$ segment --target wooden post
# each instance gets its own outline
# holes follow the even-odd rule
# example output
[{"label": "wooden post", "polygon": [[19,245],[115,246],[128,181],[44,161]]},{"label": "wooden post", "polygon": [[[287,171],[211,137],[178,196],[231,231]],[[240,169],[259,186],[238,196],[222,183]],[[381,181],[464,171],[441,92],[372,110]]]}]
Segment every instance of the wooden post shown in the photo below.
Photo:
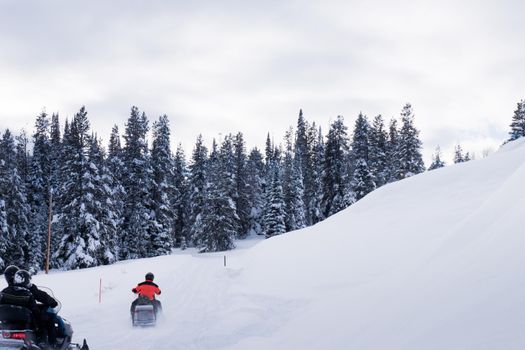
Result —
[{"label": "wooden post", "polygon": [[226,267],[226,255],[224,255],[224,267]]},{"label": "wooden post", "polygon": [[46,260],[45,273],[48,274],[49,270],[50,261],[51,237],[52,217],[53,194],[53,193],[52,189],[50,189],[49,198],[49,204],[48,225],[48,230],[47,243]]},{"label": "wooden post", "polygon": [[102,285],[102,278],[100,278],[99,285],[99,304],[101,303],[101,299]]}]

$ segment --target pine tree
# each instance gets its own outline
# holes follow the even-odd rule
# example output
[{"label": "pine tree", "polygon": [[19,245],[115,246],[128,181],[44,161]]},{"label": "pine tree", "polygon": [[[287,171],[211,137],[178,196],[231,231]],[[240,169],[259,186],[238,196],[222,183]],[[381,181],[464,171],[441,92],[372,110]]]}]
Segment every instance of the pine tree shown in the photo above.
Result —
[{"label": "pine tree", "polygon": [[230,134],[224,140],[219,151],[217,149],[215,141],[214,141],[208,164],[208,177],[206,192],[206,199],[202,213],[202,235],[199,239],[200,252],[208,252],[228,250],[235,248],[234,239],[238,234],[240,225],[234,201],[232,197],[235,192],[236,187],[235,180],[232,138]]},{"label": "pine tree", "polygon": [[280,170],[275,159],[273,163],[270,167],[272,175],[272,180],[269,186],[265,214],[263,224],[265,235],[267,238],[287,232],[286,231],[285,218],[286,216]]},{"label": "pine tree", "polygon": [[398,178],[406,178],[424,171],[425,169],[421,151],[422,144],[418,137],[419,132],[414,125],[414,117],[411,106],[408,102],[404,107],[401,114],[402,121],[402,125],[400,133],[399,152],[400,165]]},{"label": "pine tree", "polygon": [[283,195],[285,206],[286,222],[286,231],[291,231],[306,227],[306,210],[304,202],[304,192],[301,159],[297,154],[294,155],[293,143],[292,138],[293,132],[291,128],[287,132],[285,138],[285,153],[282,167],[283,177],[282,181],[283,189]]},{"label": "pine tree", "polygon": [[114,218],[116,221],[115,225],[117,229],[116,236],[114,237],[115,243],[115,247],[112,251],[115,255],[116,260],[120,259],[123,255],[121,251],[125,238],[122,233],[122,225],[123,227],[125,201],[127,196],[123,185],[124,177],[123,173],[124,169],[123,149],[122,149],[119,131],[118,127],[115,125],[112,129],[110,136],[108,151],[108,155],[106,163],[106,168],[104,172],[105,180],[111,192],[111,202],[114,214]]},{"label": "pine tree", "polygon": [[303,184],[304,194],[303,201],[305,205],[307,225],[313,224],[317,219],[317,213],[319,204],[319,194],[315,186],[314,172],[316,169],[316,165],[314,162],[316,159],[314,155],[317,129],[315,125],[310,126],[306,119],[304,118],[302,108],[299,112],[297,124],[297,128],[295,140],[295,156],[301,166],[301,172],[303,180]]},{"label": "pine tree", "polygon": [[265,162],[267,170],[268,172],[269,170],[270,164],[272,163],[274,155],[274,146],[271,140],[270,135],[268,132],[265,147]]},{"label": "pine tree", "polygon": [[206,147],[203,143],[202,135],[199,135],[196,142],[192,155],[192,158],[190,166],[190,173],[188,190],[189,194],[189,214],[187,227],[188,233],[184,236],[190,237],[193,244],[198,246],[202,243],[198,242],[203,235],[202,216],[202,212],[206,198],[206,187],[208,152]]},{"label": "pine tree", "polygon": [[295,158],[293,162],[290,181],[291,185],[289,209],[287,215],[290,225],[288,230],[296,230],[301,229],[307,226],[306,212],[307,213],[304,201],[304,192],[302,171],[302,167],[299,159]]},{"label": "pine tree", "polygon": [[465,158],[464,157],[462,148],[460,144],[458,144],[457,146],[456,144],[454,155],[454,162],[455,164],[465,162]]},{"label": "pine tree", "polygon": [[285,150],[283,162],[282,167],[282,175],[283,197],[285,205],[286,221],[285,219],[286,227],[286,231],[291,231],[295,229],[295,222],[293,204],[293,195],[294,190],[292,182],[292,174],[294,162],[293,149],[292,130],[290,127],[285,134]]},{"label": "pine tree", "polygon": [[2,193],[0,193],[0,269],[3,271],[8,264],[4,259],[6,257],[8,249],[8,233],[7,214],[5,210],[5,201],[3,198]]},{"label": "pine tree", "polygon": [[436,148],[435,152],[432,157],[432,163],[428,169],[430,172],[430,170],[434,170],[445,166],[446,165],[444,161],[441,160],[441,151],[439,145]]},{"label": "pine tree", "polygon": [[347,161],[349,148],[348,143],[347,128],[344,124],[343,117],[339,117],[331,124],[326,143],[325,150],[323,178],[323,209],[325,217],[331,216],[350,205],[348,201],[349,197],[349,189],[348,168]]},{"label": "pine tree", "polygon": [[189,212],[188,209],[189,200],[188,181],[188,171],[186,163],[186,157],[181,144],[179,144],[177,148],[174,160],[174,185],[177,190],[177,197],[175,198],[173,203],[175,212],[175,235],[174,246],[185,249],[188,241],[190,241],[190,237],[187,236],[188,228],[187,230]]},{"label": "pine tree", "polygon": [[309,154],[311,177],[311,193],[304,195],[308,203],[305,203],[305,210],[307,211],[306,220],[306,225],[310,224],[312,225],[324,220],[324,217],[322,209],[323,191],[323,181],[322,183],[325,150],[323,137],[321,127],[318,130],[314,122],[309,130],[308,137],[308,143],[310,146]]},{"label": "pine tree", "polygon": [[31,236],[29,240],[29,250],[30,254],[27,266],[32,271],[38,271],[43,267],[48,223],[48,207],[50,188],[50,142],[49,138],[50,128],[49,119],[46,113],[42,112],[37,118],[35,125],[35,132],[33,135],[33,152],[31,160],[29,179],[28,200],[31,207],[31,211],[30,228]]},{"label": "pine tree", "polygon": [[249,189],[247,183],[246,165],[247,161],[245,141],[242,133],[238,132],[233,139],[233,160],[235,191],[233,198],[235,204],[237,216],[239,217],[239,231],[238,238],[245,238],[248,234],[250,227],[250,212]]},{"label": "pine tree", "polygon": [[355,192],[355,199],[358,200],[362,198],[376,188],[373,174],[369,166],[370,160],[370,126],[366,117],[361,112],[356,121],[353,135],[351,156],[352,162],[352,174],[351,187],[354,194]]},{"label": "pine tree", "polygon": [[385,128],[383,119],[381,115],[377,115],[374,119],[373,124],[369,132],[369,165],[370,171],[374,176],[374,181],[377,187],[379,187],[387,183],[388,179],[387,160],[387,156],[388,148],[387,144],[388,135]]},{"label": "pine tree", "polygon": [[524,136],[525,136],[525,100],[521,100],[521,101],[517,103],[517,108],[514,112],[513,118],[512,119],[512,123],[510,124],[511,130],[509,133],[510,135],[509,141],[512,141]]},{"label": "pine tree", "polygon": [[[63,179],[69,174],[63,174],[62,171],[63,166],[62,162],[64,157],[62,146],[59,118],[58,114],[53,114],[51,118],[50,129],[50,137],[49,141],[50,153],[49,157],[50,173],[50,178],[49,182],[50,190],[56,198],[57,191],[65,180]],[[57,250],[62,237],[58,233],[63,231],[58,225],[58,221],[54,220],[52,222],[52,231],[50,252],[54,252]],[[53,208],[55,211],[60,208],[54,199]],[[58,267],[54,261],[51,261],[51,267],[55,268]]]},{"label": "pine tree", "polygon": [[61,181],[60,176],[60,171],[61,167],[60,160],[62,159],[61,138],[60,129],[59,118],[58,114],[53,114],[50,126],[50,185],[52,189],[57,189]]},{"label": "pine tree", "polygon": [[358,200],[362,198],[375,189],[375,184],[373,175],[370,170],[365,160],[361,158],[357,159],[355,164],[355,168],[352,180],[352,189],[355,194],[355,199]]},{"label": "pine tree", "polygon": [[263,229],[262,216],[264,204],[264,188],[265,166],[261,152],[257,148],[253,148],[249,155],[246,167],[247,181],[247,193],[249,194],[250,212],[249,220],[250,220],[249,230],[250,234],[254,234],[259,235],[263,234]]},{"label": "pine tree", "polygon": [[148,130],[148,120],[145,113],[140,113],[138,108],[134,106],[128,119],[124,137],[126,144],[123,150],[124,162],[124,171],[123,186],[126,193],[122,230],[123,230],[123,246],[121,252],[122,257],[126,259],[131,259],[147,257],[151,241],[150,232],[152,220],[151,205],[151,193],[149,192],[151,185],[152,172],[146,137]]},{"label": "pine tree", "polygon": [[30,164],[30,158],[28,148],[29,141],[24,130],[20,134],[15,137],[16,143],[16,165],[20,177],[26,186],[29,184]]},{"label": "pine tree", "polygon": [[98,223],[98,233],[100,241],[96,253],[96,263],[105,265],[110,264],[118,260],[119,250],[119,246],[118,227],[120,220],[119,216],[120,212],[116,206],[117,203],[114,191],[114,180],[105,160],[105,155],[100,141],[95,135],[90,138],[90,145],[88,157],[90,163],[88,172],[92,188],[88,187],[91,192],[92,197],[90,203],[93,209],[93,217]]},{"label": "pine tree", "polygon": [[24,266],[27,260],[29,252],[29,248],[27,240],[29,235],[29,222],[30,208],[27,202],[27,196],[25,184],[20,177],[16,165],[16,155],[15,142],[13,137],[9,130],[6,130],[0,143],[0,191],[1,197],[4,202],[7,228],[7,251],[5,251],[4,260],[7,260],[9,264],[15,264],[19,266]]},{"label": "pine tree", "polygon": [[64,163],[64,170],[67,175],[67,179],[58,191],[63,195],[61,203],[63,204],[61,216],[62,239],[54,256],[65,269],[76,269],[94,266],[98,264],[96,256],[100,245],[100,223],[97,219],[97,204],[95,200],[96,194],[98,170],[90,161],[89,154],[91,139],[89,132],[90,128],[86,110],[84,106],[75,115],[68,131],[64,146],[70,156]]},{"label": "pine tree", "polygon": [[60,216],[61,220],[62,238],[54,257],[59,261],[60,265],[68,269],[76,269],[90,267],[98,265],[97,254],[101,246],[100,231],[100,222],[97,218],[101,209],[97,203],[96,197],[98,170],[89,158],[90,147],[92,140],[89,134],[90,127],[85,107],[82,107],[74,117],[67,135],[64,146],[70,156],[65,161],[63,170],[68,174],[67,178],[59,192],[64,196],[61,201],[63,205]]},{"label": "pine tree", "polygon": [[175,212],[172,200],[177,198],[178,194],[174,184],[173,161],[170,146],[170,133],[167,115],[163,115],[153,125],[153,147],[151,153],[151,161],[153,173],[153,179],[151,191],[152,195],[152,211],[154,215],[151,229],[151,242],[152,246],[148,255],[152,256],[165,255],[170,253],[173,246]]},{"label": "pine tree", "polygon": [[388,139],[387,143],[387,147],[386,180],[388,183],[393,182],[399,180],[400,168],[400,161],[399,157],[400,151],[400,137],[399,132],[397,126],[397,121],[392,118],[390,122],[389,129]]}]

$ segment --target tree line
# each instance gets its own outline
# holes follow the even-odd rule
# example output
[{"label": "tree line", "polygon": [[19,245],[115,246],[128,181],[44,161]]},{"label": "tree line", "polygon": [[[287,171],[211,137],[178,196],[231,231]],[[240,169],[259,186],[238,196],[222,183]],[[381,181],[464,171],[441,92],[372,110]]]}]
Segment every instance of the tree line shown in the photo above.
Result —
[{"label": "tree line", "polygon": [[[247,151],[243,133],[229,134],[207,147],[202,136],[198,136],[188,162],[181,144],[172,152],[168,117],[164,114],[151,124],[145,113],[133,106],[121,136],[118,126],[113,126],[107,149],[90,126],[85,106],[61,127],[58,115],[42,112],[36,119],[34,132],[31,139],[23,132],[16,136],[6,129],[0,142],[0,269],[9,264],[24,266],[34,272],[43,269],[46,254],[49,205],[52,197],[51,242],[51,268],[76,269],[112,263],[119,260],[141,258],[169,254],[173,248],[197,247],[201,253],[233,249],[235,240],[258,234],[269,237],[313,225],[351,205],[378,187],[425,171],[418,131],[414,124],[414,114],[409,103],[402,108],[399,120],[392,118],[387,126],[381,114],[370,120],[360,112],[350,135],[343,117],[339,116],[332,122],[325,136],[315,122],[308,122],[300,110],[295,129],[288,129],[282,143],[275,145],[269,133],[263,151],[256,147]],[[525,103],[519,104],[518,122],[513,120],[511,137],[525,133]],[[429,169],[445,166],[437,152]]]}]

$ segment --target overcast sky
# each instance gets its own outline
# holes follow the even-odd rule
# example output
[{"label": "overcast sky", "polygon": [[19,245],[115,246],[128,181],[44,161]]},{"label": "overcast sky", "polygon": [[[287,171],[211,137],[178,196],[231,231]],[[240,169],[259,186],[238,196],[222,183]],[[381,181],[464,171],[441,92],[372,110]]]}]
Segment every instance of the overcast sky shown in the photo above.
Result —
[{"label": "overcast sky", "polygon": [[24,128],[31,133],[35,117],[42,109],[70,118],[82,105],[86,105],[93,129],[107,141],[112,124],[118,124],[123,129],[131,106],[136,105],[152,119],[164,113],[170,117],[174,141],[183,143],[187,153],[191,152],[195,138],[200,132],[208,139],[230,132],[243,131],[250,146],[262,146],[268,131],[279,141],[288,125],[295,125],[298,111],[301,107],[307,119],[318,123],[325,129],[337,115],[343,115],[351,130],[360,110],[371,118],[380,112],[385,118],[398,117],[404,103],[412,102],[427,161],[438,143],[449,159],[457,141],[480,157],[483,149],[498,146],[507,137],[508,127],[517,102],[525,96],[525,4],[521,1],[286,1],[142,1],[0,0],[0,130],[8,127],[14,131]]}]

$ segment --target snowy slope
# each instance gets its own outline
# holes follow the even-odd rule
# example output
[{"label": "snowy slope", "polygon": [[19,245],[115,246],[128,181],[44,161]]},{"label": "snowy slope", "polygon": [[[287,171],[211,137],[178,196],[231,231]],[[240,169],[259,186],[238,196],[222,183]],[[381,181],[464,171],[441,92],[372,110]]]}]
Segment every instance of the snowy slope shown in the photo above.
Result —
[{"label": "snowy slope", "polygon": [[[313,227],[261,242],[250,248],[228,252],[228,268],[223,267],[222,254],[199,255],[189,252],[158,258],[127,262],[105,267],[35,276],[37,284],[51,286],[64,305],[61,313],[73,321],[77,337],[86,336],[93,349],[288,349],[521,349],[525,348],[525,193],[525,140],[518,140],[486,159],[452,166],[413,177],[381,188],[348,209]],[[154,329],[133,329],[130,325],[128,309],[132,298],[130,290],[146,271],[154,271],[161,287],[166,319]],[[98,305],[98,279],[103,278],[103,303]]]}]

